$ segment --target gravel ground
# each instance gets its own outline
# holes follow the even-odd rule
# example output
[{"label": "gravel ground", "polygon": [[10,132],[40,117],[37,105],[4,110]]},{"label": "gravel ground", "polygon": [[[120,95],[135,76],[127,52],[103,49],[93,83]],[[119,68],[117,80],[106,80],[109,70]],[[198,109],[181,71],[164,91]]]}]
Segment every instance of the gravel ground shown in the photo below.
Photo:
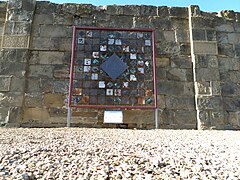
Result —
[{"label": "gravel ground", "polygon": [[211,131],[179,130],[137,130],[115,129],[59,128],[55,129],[0,129],[0,179],[240,179],[240,131]]}]

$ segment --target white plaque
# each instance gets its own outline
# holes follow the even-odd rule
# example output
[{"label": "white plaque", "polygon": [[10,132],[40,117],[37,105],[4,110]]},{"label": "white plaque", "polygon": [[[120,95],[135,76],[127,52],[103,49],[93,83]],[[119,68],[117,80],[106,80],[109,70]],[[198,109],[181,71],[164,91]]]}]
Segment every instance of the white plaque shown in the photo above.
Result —
[{"label": "white plaque", "polygon": [[104,123],[123,123],[123,115],[122,111],[104,111]]}]

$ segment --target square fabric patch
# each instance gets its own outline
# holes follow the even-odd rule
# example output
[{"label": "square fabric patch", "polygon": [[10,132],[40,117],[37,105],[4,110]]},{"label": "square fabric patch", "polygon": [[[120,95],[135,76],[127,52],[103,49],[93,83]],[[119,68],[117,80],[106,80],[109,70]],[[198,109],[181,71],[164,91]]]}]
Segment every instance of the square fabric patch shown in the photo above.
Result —
[{"label": "square fabric patch", "polygon": [[88,27],[74,27],[74,50],[72,56],[72,67],[70,77],[71,84],[70,103],[72,107],[83,107],[124,108],[156,108],[156,87],[154,47],[154,42],[153,30],[104,28]]}]

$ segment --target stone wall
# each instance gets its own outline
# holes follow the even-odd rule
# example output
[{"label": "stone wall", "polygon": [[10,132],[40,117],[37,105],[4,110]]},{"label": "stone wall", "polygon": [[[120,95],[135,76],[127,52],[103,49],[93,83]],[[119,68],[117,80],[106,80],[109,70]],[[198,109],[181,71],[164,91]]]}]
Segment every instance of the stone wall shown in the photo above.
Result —
[{"label": "stone wall", "polygon": [[[100,7],[87,4],[54,4],[46,1],[38,2],[31,0],[11,0],[8,4],[0,1],[0,32],[4,35],[0,39],[1,44],[0,69],[0,122],[3,126],[42,127],[51,127],[66,126],[67,107],[66,102],[68,91],[69,72],[71,56],[72,26],[116,27],[121,28],[153,28],[156,32],[156,52],[159,128],[202,129],[217,128],[215,129],[240,128],[240,105],[239,96],[240,66],[239,62],[240,50],[240,14],[230,11],[223,11],[218,14],[201,12],[197,6],[186,8],[157,6],[119,6],[113,5]],[[72,125],[82,127],[115,127],[116,125],[103,124],[103,110],[97,109],[73,109],[72,116]],[[124,124],[130,128],[154,128],[154,110],[124,110]]]}]

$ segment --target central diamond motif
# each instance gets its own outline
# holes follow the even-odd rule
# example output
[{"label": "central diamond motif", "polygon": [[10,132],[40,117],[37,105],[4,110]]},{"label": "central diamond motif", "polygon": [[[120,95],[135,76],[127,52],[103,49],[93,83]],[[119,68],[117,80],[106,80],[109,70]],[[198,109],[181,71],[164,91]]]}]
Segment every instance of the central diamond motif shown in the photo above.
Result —
[{"label": "central diamond motif", "polygon": [[117,80],[115,79],[117,78],[126,70],[128,66],[127,66],[115,53],[111,56],[100,66],[102,70],[106,72],[113,80]]}]

